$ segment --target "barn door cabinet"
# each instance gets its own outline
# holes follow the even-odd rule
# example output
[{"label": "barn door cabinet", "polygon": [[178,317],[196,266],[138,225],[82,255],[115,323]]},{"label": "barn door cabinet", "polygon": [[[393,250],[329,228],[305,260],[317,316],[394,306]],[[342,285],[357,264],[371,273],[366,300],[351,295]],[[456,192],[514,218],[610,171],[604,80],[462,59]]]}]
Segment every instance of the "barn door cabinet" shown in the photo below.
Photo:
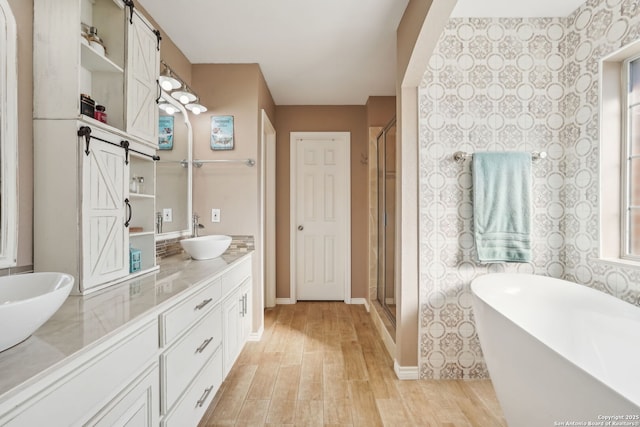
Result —
[{"label": "barn door cabinet", "polygon": [[[154,150],[145,145],[126,140],[126,134],[116,134],[78,122],[62,120],[58,121],[34,121],[35,146],[34,155],[35,192],[34,229],[34,262],[36,271],[61,271],[71,274],[76,278],[74,293],[86,293],[101,289],[130,277],[156,269],[154,220],[155,204],[155,164],[153,160]],[[143,192],[132,192],[130,184],[132,176],[145,177]],[[135,272],[131,270],[130,249],[139,251],[140,264]],[[88,142],[86,136],[77,134],[88,129],[91,133]],[[59,139],[65,142],[61,144],[49,143]],[[121,147],[126,141],[129,151]]]},{"label": "barn door cabinet", "polygon": [[[151,158],[157,148],[157,107],[160,34],[135,9],[132,2],[116,0],[34,0],[34,228],[34,270],[39,271],[64,271],[76,277],[75,293],[90,292],[155,268],[155,166]],[[81,102],[81,95],[87,95],[98,104],[105,107],[106,123],[94,119]],[[81,30],[95,27],[103,45],[97,45],[81,35]],[[140,252],[140,262],[131,267],[130,248]],[[132,188],[130,179],[143,176],[142,188]],[[90,140],[85,141],[87,134],[81,134],[82,129],[89,129]]]},{"label": "barn door cabinet", "polygon": [[[90,115],[82,114],[80,95],[85,94],[98,104],[105,107],[108,125],[126,133],[157,149],[157,120],[158,116],[156,100],[159,95],[158,75],[159,71],[159,32],[135,9],[118,0],[34,0],[34,119],[82,119],[90,124],[95,120]],[[105,49],[92,47],[91,43],[80,34],[83,23],[86,27],[95,27]]]}]

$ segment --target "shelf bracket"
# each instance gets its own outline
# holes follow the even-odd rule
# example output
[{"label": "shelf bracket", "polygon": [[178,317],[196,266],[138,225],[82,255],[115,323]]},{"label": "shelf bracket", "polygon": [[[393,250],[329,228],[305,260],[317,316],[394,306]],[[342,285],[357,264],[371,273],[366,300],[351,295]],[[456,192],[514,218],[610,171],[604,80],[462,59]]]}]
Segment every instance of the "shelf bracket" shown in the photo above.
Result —
[{"label": "shelf bracket", "polygon": [[122,140],[120,143],[121,147],[125,150],[125,165],[128,165],[129,163],[129,141],[125,140]]},{"label": "shelf bracket", "polygon": [[84,137],[86,146],[85,150],[85,154],[88,156],[90,154],[89,145],[90,147],[91,132],[91,128],[87,126],[82,126],[77,130],[77,135],[80,137]]}]

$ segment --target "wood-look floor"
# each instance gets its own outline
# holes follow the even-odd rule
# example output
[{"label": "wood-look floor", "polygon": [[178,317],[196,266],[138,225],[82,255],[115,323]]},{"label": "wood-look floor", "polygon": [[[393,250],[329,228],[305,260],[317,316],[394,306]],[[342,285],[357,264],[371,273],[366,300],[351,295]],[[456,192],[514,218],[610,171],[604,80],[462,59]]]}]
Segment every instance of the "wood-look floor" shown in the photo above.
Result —
[{"label": "wood-look floor", "polygon": [[490,381],[397,381],[392,362],[364,306],[333,302],[299,302],[298,304],[278,306],[265,312],[265,330],[261,342],[248,342],[202,420],[199,426],[274,426],[278,425],[313,426],[407,426],[444,427],[471,426],[488,427],[507,426]]}]

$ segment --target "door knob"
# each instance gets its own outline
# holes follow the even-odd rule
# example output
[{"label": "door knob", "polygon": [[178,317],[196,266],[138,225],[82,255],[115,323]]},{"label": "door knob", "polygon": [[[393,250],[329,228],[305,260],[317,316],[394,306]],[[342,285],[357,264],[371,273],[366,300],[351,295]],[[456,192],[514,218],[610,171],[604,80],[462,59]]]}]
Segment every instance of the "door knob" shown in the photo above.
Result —
[{"label": "door knob", "polygon": [[298,230],[302,231],[304,229],[303,225],[299,225],[298,228]]}]

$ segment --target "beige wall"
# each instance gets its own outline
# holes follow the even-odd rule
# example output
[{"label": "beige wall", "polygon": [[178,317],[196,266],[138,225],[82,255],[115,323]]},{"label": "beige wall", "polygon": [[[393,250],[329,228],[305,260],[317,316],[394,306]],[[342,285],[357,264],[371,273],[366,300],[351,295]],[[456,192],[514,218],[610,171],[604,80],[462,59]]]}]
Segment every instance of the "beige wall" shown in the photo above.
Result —
[{"label": "beige wall", "polygon": [[372,96],[368,98],[366,105],[367,115],[367,127],[385,127],[396,114],[396,96]]},{"label": "beige wall", "polygon": [[[191,117],[194,135],[194,159],[256,159],[258,151],[258,93],[257,88],[258,68],[257,64],[195,64],[192,69],[193,87],[209,110],[206,114]],[[238,164],[210,164],[194,170],[194,212],[201,216],[201,223],[205,225],[204,234],[242,234],[255,235],[258,231],[258,205],[257,168]],[[213,115],[234,115],[234,133],[235,145],[233,150],[225,151],[213,151],[210,147],[210,122]],[[211,208],[221,209],[221,223],[211,223]]]},{"label": "beige wall", "polygon": [[[258,64],[194,64],[192,68],[192,87],[199,96],[202,103],[210,109],[207,113],[191,117],[194,137],[194,159],[252,159],[258,162],[253,168],[240,163],[226,164],[211,164],[194,169],[193,184],[193,210],[201,216],[200,221],[205,227],[201,234],[254,235],[256,249],[254,253],[253,272],[255,280],[260,277],[260,258],[262,254],[259,190],[260,186],[259,165],[260,129],[260,108],[273,116],[275,105],[263,77]],[[217,115],[234,115],[234,149],[227,151],[213,151],[210,147],[210,117]],[[254,309],[253,316],[253,331],[257,331],[263,324],[263,311],[257,308],[262,307],[263,289],[254,282],[253,293]],[[211,208],[221,209],[219,224],[211,222]]]},{"label": "beige wall", "polygon": [[289,298],[290,294],[290,250],[289,246],[290,238],[290,206],[289,202],[290,192],[290,132],[305,131],[345,131],[351,133],[351,243],[352,247],[351,262],[352,298],[367,298],[367,265],[368,249],[367,245],[368,237],[367,224],[368,212],[367,189],[367,165],[361,162],[361,156],[368,154],[368,147],[365,106],[277,106],[275,126],[277,135],[276,170],[276,237],[277,251],[276,268],[277,298]]},{"label": "beige wall", "polygon": [[33,2],[21,0],[8,0],[16,20],[17,28],[18,47],[17,51],[18,59],[18,193],[18,249],[17,266],[29,266],[33,264],[33,129],[32,125],[33,89],[33,57]]}]

